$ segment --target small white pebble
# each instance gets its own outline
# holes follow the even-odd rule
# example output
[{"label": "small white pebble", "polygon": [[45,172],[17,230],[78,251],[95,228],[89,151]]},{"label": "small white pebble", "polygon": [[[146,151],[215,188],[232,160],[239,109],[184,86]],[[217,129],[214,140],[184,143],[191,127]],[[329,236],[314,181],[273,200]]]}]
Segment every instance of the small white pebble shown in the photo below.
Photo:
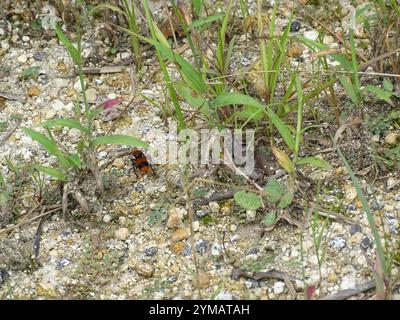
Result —
[{"label": "small white pebble", "polygon": [[116,99],[117,95],[114,93],[109,93],[107,96],[108,99]]},{"label": "small white pebble", "polygon": [[103,216],[103,222],[108,223],[112,221],[112,216],[108,214],[107,214]]},{"label": "small white pebble", "polygon": [[130,234],[128,229],[124,227],[117,229],[115,233],[115,238],[119,240],[125,241],[129,236],[129,234]]},{"label": "small white pebble", "polygon": [[281,281],[279,281],[274,283],[273,288],[274,294],[278,295],[282,293],[283,293],[285,285],[285,283]]}]

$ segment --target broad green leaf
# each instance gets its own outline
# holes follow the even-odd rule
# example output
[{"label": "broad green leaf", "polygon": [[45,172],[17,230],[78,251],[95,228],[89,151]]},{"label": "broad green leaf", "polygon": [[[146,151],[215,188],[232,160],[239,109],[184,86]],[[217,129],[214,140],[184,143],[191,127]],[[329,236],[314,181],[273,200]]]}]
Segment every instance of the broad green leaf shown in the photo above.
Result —
[{"label": "broad green leaf", "polygon": [[380,88],[370,85],[369,85],[365,87],[366,90],[376,95],[378,98],[387,102],[390,102],[390,97],[392,96],[392,92],[386,91]]},{"label": "broad green leaf", "polygon": [[261,120],[264,116],[264,109],[261,109],[258,107],[250,105],[246,105],[248,106],[244,106],[242,110],[235,113],[239,119],[258,121],[256,120]]},{"label": "broad green leaf", "polygon": [[189,26],[189,30],[195,28],[197,28],[206,24],[212,23],[213,22],[219,20],[224,17],[224,14],[217,14],[219,15],[214,15],[202,18],[200,18],[192,22],[193,23]]},{"label": "broad green leaf", "polygon": [[294,150],[295,142],[288,127],[270,108],[266,107],[261,103],[257,100],[249,96],[236,92],[224,92],[219,95],[211,102],[211,106],[215,108],[223,106],[235,104],[242,105],[253,106],[249,113],[250,114],[258,114],[257,107],[261,111],[261,110],[265,111],[268,116],[281,135],[285,142],[291,150]]},{"label": "broad green leaf", "polygon": [[76,153],[76,154],[69,155],[68,159],[74,166],[78,168],[82,168],[82,164],[79,154]]},{"label": "broad green leaf", "polygon": [[305,165],[307,164],[312,165],[312,166],[326,169],[331,167],[329,163],[328,164],[325,160],[315,157],[305,157],[301,159],[299,159],[296,163],[296,165]]},{"label": "broad green leaf", "polygon": [[272,211],[270,212],[269,212],[264,216],[263,223],[267,226],[271,226],[276,220],[277,216],[276,212]]},{"label": "broad green leaf", "polygon": [[349,40],[351,52],[352,76],[353,87],[356,93],[356,95],[359,99],[360,101],[360,83],[358,73],[358,67],[357,60],[355,43],[353,30],[350,26],[349,31]]},{"label": "broad green leaf", "polygon": [[67,37],[62,31],[58,25],[59,24],[56,24],[55,29],[55,31],[59,39],[63,45],[64,45],[71,56],[74,62],[78,65],[81,63],[81,57],[79,52]]},{"label": "broad green leaf", "polygon": [[267,182],[267,183],[264,188],[267,194],[268,199],[274,204],[275,204],[282,198],[286,191],[284,187],[276,180],[272,179]]},{"label": "broad green leaf", "polygon": [[262,103],[255,99],[249,96],[236,92],[224,92],[219,95],[210,103],[213,108],[217,108],[223,106],[235,104],[238,105],[249,105],[257,107],[260,109],[264,110],[266,108],[265,107]]},{"label": "broad green leaf", "polygon": [[51,167],[40,165],[35,165],[35,168],[40,171],[57,179],[62,181],[66,181],[67,179],[66,175],[64,173],[57,169],[53,167]]},{"label": "broad green leaf", "polygon": [[285,208],[291,204],[293,200],[294,194],[290,192],[286,192],[280,200],[278,206],[280,208]]},{"label": "broad green leaf", "polygon": [[344,70],[349,71],[351,72],[353,67],[352,66],[352,62],[345,57],[345,56],[338,54],[330,54],[331,57],[340,63],[341,66]]},{"label": "broad green leaf", "polygon": [[183,57],[162,45],[162,44],[153,41],[153,45],[155,45],[163,55],[173,62],[177,62],[181,68],[180,70],[183,76],[194,89],[201,93],[207,92],[207,87],[201,74],[194,69],[190,63],[186,61]]},{"label": "broad green leaf", "polygon": [[357,105],[359,102],[359,98],[357,95],[353,85],[349,77],[347,77],[343,76],[339,78],[341,83],[345,89],[350,98],[355,105]]},{"label": "broad green leaf", "polygon": [[108,135],[106,136],[101,136],[96,138],[92,141],[94,145],[112,144],[123,145],[127,145],[131,146],[147,148],[149,145],[145,142],[137,138],[132,136],[122,135]]},{"label": "broad green leaf", "polygon": [[208,103],[206,99],[201,96],[202,95],[198,93],[191,88],[187,86],[182,82],[179,82],[174,85],[176,89],[179,93],[189,104],[195,108],[199,108],[199,110],[205,115],[210,117],[210,113]]},{"label": "broad green leaf", "polygon": [[249,192],[243,191],[239,191],[234,194],[234,198],[237,204],[243,208],[247,210],[256,210],[261,207],[262,204],[260,198],[257,194]]},{"label": "broad green leaf", "polygon": [[295,141],[292,136],[290,128],[269,108],[266,111],[271,121],[277,129],[288,147],[291,151],[294,151],[295,145]]},{"label": "broad green leaf", "polygon": [[392,92],[394,87],[393,86],[392,82],[386,79],[384,80],[383,81],[383,86],[386,91]]},{"label": "broad green leaf", "polygon": [[83,126],[80,122],[72,119],[63,119],[59,118],[61,119],[52,119],[45,122],[41,124],[40,125],[44,127],[48,127],[50,128],[54,126],[61,126],[70,128],[74,128],[79,130],[85,133],[87,133],[89,132],[88,128]]},{"label": "broad green leaf", "polygon": [[29,128],[23,127],[21,127],[21,130],[44,147],[49,153],[56,155],[59,151],[56,144],[50,139],[41,133]]}]

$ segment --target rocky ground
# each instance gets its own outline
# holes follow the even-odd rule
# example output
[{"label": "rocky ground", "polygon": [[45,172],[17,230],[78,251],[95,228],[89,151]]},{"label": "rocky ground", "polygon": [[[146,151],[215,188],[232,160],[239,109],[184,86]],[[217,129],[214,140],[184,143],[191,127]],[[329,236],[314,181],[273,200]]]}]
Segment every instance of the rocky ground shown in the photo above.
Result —
[{"label": "rocky ground", "polygon": [[[135,177],[129,159],[117,158],[105,171],[108,196],[103,199],[88,191],[88,199],[93,209],[90,214],[83,214],[78,206],[71,212],[74,218],[85,226],[82,230],[65,222],[58,210],[43,219],[39,254],[37,260],[32,259],[34,241],[40,219],[35,219],[41,212],[33,209],[38,203],[38,185],[27,179],[22,183],[15,205],[18,209],[18,215],[0,227],[0,298],[5,299],[200,299],[305,299],[312,289],[312,298],[322,298],[370,282],[373,278],[373,265],[375,261],[375,246],[365,213],[349,178],[340,164],[331,172],[306,171],[313,181],[332,179],[331,183],[320,190],[319,199],[332,213],[329,220],[322,211],[319,219],[313,220],[305,209],[289,207],[286,213],[290,218],[281,220],[272,230],[266,230],[262,223],[264,212],[241,209],[230,199],[194,207],[193,235],[190,235],[188,206],[182,191],[182,172],[179,166],[154,166],[157,174]],[[50,31],[44,34],[30,29],[20,18],[17,7],[12,29],[8,21],[0,21],[0,93],[0,123],[7,122],[0,130],[0,138],[17,124],[31,128],[53,117],[73,117],[76,94],[80,89],[74,66],[66,50]],[[132,89],[162,103],[164,87],[154,53],[149,53],[143,70],[134,89],[127,66],[119,73],[87,76],[87,93],[91,106],[98,105],[107,99],[122,98],[120,109],[127,106],[132,97]],[[380,230],[386,234],[386,246],[398,257],[392,268],[394,278],[398,275],[400,199],[398,174],[394,173],[372,183],[372,179],[359,177]],[[98,135],[113,129],[113,133],[137,136],[156,148],[163,140],[172,138],[158,109],[137,94],[132,107],[116,121],[104,115],[94,122]],[[0,148],[1,169],[4,177],[12,176],[5,162],[6,157],[19,164],[37,162],[50,165],[56,161],[18,128]],[[95,25],[83,37],[83,56],[89,61],[107,49],[108,41],[101,37],[100,27]],[[64,128],[55,133],[66,149],[74,149],[79,138],[79,130]],[[247,53],[235,52],[235,68],[249,68],[258,56],[249,49]],[[107,162],[118,147],[102,147],[97,154],[100,164]],[[61,204],[53,180],[47,179],[44,187],[54,199],[52,205]],[[131,54],[128,47],[109,59],[117,65]],[[313,39],[317,30],[302,24],[297,32]],[[294,65],[299,63],[298,56],[308,57],[308,49],[304,47],[291,59]],[[374,298],[374,290],[356,294],[353,299]],[[203,196],[212,194],[214,186],[204,186],[196,191]],[[201,168],[201,175],[216,180],[215,174]],[[281,13],[278,24],[284,26],[289,18]],[[397,287],[392,294],[392,299],[400,299],[400,291]],[[326,42],[334,46],[331,36]],[[321,234],[321,244],[316,243]]]}]

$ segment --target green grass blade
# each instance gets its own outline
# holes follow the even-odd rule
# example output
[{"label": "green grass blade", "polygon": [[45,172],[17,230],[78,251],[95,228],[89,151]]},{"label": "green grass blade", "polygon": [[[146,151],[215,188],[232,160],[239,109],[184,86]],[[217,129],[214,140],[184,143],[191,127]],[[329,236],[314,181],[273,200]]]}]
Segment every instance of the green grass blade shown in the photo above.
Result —
[{"label": "green grass blade", "polygon": [[36,164],[35,167],[38,171],[40,171],[44,173],[61,181],[67,181],[67,177],[64,173],[57,169],[53,167],[45,166]]},{"label": "green grass blade", "polygon": [[[289,128],[270,108],[265,106],[257,100],[249,96],[236,92],[226,92],[217,96],[209,105],[214,108],[218,108],[222,106],[231,105],[249,105],[264,111],[277,129],[281,135],[287,145],[292,151],[294,150],[295,142],[292,136]],[[257,112],[255,108],[253,112]]]},{"label": "green grass blade", "polygon": [[117,6],[116,6],[109,4],[102,4],[95,6],[91,11],[90,9],[89,14],[93,14],[95,11],[100,10],[108,9],[113,11],[116,12],[120,13],[122,15],[127,16],[126,13]]},{"label": "green grass blade", "polygon": [[72,119],[63,119],[59,118],[61,119],[51,119],[39,125],[41,126],[50,128],[54,126],[61,126],[70,128],[74,128],[79,130],[84,133],[89,133],[89,129],[81,124],[80,122]]},{"label": "green grass blade", "polygon": [[312,166],[321,168],[326,169],[331,168],[330,164],[328,163],[324,160],[319,158],[313,157],[303,157],[305,158],[298,159],[295,164],[298,165],[312,165]]},{"label": "green grass blade", "polygon": [[202,2],[204,1],[200,0],[192,0],[192,4],[193,6],[194,12],[197,17],[201,16],[202,12],[202,7],[203,3]]},{"label": "green grass blade", "polygon": [[55,26],[55,31],[59,39],[63,45],[64,45],[76,64],[79,65],[81,64],[81,57],[80,53],[77,48],[75,48],[71,42],[67,37],[62,31],[58,25],[57,23]]},{"label": "green grass blade", "polygon": [[194,21],[190,24],[188,28],[189,30],[193,29],[198,28],[216,21],[222,19],[224,16],[224,14],[217,14],[219,15],[214,15],[202,18],[200,18]]},{"label": "green grass blade", "polygon": [[[172,82],[165,63],[162,57],[161,49],[157,46],[158,42],[156,40],[156,34],[152,17],[148,4],[148,0],[145,0],[143,4],[144,4],[145,14],[147,19],[147,23],[151,33],[153,39],[149,39],[141,36],[135,33],[131,33],[138,37],[138,38],[155,45],[158,59],[164,76],[170,97],[174,106],[175,112],[176,117],[178,121],[178,125],[180,130],[184,129],[186,126],[185,121],[180,105],[174,86]],[[172,57],[171,61],[176,62],[176,58],[173,51],[167,48],[166,47],[167,52],[171,53]],[[161,47],[165,47],[160,44]]]},{"label": "green grass blade", "polygon": [[[343,69],[347,71],[352,71],[353,69],[352,62],[349,60],[343,55],[335,53],[332,53],[328,55],[334,59],[334,60],[338,61]],[[330,47],[326,45],[321,43],[304,37],[299,35],[297,38],[299,41],[303,43],[309,47],[313,49],[316,48],[322,50],[326,50]]]},{"label": "green grass blade", "polygon": [[359,97],[356,92],[354,87],[349,77],[343,76],[339,78],[341,83],[345,89],[351,100],[352,100],[353,104],[358,105],[360,101],[359,102]]},{"label": "green grass blade", "polygon": [[386,261],[381,239],[379,232],[375,223],[374,217],[371,211],[367,200],[355,175],[345,157],[339,148],[340,147],[334,146],[340,157],[344,163],[347,170],[349,174],[358,196],[362,204],[363,208],[367,215],[368,222],[373,234],[376,247],[377,254],[381,264],[383,268],[385,277],[387,277],[388,273]]},{"label": "green grass blade", "polygon": [[149,146],[147,143],[138,138],[132,136],[122,135],[108,135],[106,136],[101,136],[96,138],[92,140],[93,145],[97,146],[98,145],[110,144],[123,145],[128,145],[130,146],[148,148]]},{"label": "green grass blade", "polygon": [[50,153],[56,156],[60,162],[60,164],[66,168],[70,166],[70,162],[67,159],[66,155],[60,150],[59,149],[54,141],[46,136],[39,132],[29,128],[21,127],[21,130],[23,130],[25,134],[26,134],[36,141],[42,146]]},{"label": "green grass blade", "polygon": [[296,76],[295,81],[295,85],[297,93],[298,108],[297,111],[297,124],[296,129],[295,144],[294,151],[293,162],[296,162],[297,160],[298,155],[300,147],[300,143],[302,136],[302,127],[303,105],[303,95],[302,86],[300,80],[298,76]]},{"label": "green grass blade", "polygon": [[56,154],[59,151],[57,146],[54,141],[53,141],[46,136],[39,132],[29,128],[21,127],[21,130],[26,134],[45,148],[48,152],[52,154]]},{"label": "green grass blade", "polygon": [[356,56],[356,51],[354,37],[353,31],[350,27],[349,35],[350,39],[350,46],[351,50],[352,62],[353,79],[354,89],[358,99],[359,102],[360,100],[360,85],[358,73],[358,68]]}]

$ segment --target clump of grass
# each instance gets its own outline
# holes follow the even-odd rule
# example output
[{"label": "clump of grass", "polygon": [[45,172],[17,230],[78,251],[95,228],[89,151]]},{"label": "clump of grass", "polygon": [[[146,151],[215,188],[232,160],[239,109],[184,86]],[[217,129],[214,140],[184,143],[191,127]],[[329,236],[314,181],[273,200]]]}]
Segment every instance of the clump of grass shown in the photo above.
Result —
[{"label": "clump of grass", "polygon": [[[111,144],[137,146],[146,148],[148,144],[135,137],[123,135],[113,135],[95,136],[93,129],[93,121],[103,109],[99,107],[97,108],[91,108],[88,102],[86,94],[86,86],[83,71],[83,61],[81,53],[80,37],[78,34],[78,43],[76,47],[63,32],[57,24],[55,30],[60,42],[64,45],[78,69],[82,100],[84,109],[82,114],[80,107],[75,108],[75,118],[57,118],[49,120],[39,125],[46,131],[47,135],[33,129],[24,127],[21,128],[25,133],[38,143],[49,153],[55,156],[57,160],[55,165],[51,166],[47,166],[39,164],[34,165],[35,169],[46,175],[56,179],[59,183],[63,185],[64,194],[63,199],[67,200],[68,184],[74,184],[79,178],[82,170],[91,170],[94,176],[99,193],[104,194],[103,180],[99,171],[95,155],[95,151],[97,147],[105,144]],[[71,129],[77,129],[81,135],[77,147],[78,153],[73,153],[68,151],[65,145],[59,144],[56,140],[53,134],[53,129],[60,126]],[[39,176],[35,175],[37,183],[42,186],[44,182]],[[77,101],[80,100],[78,95]]]}]

